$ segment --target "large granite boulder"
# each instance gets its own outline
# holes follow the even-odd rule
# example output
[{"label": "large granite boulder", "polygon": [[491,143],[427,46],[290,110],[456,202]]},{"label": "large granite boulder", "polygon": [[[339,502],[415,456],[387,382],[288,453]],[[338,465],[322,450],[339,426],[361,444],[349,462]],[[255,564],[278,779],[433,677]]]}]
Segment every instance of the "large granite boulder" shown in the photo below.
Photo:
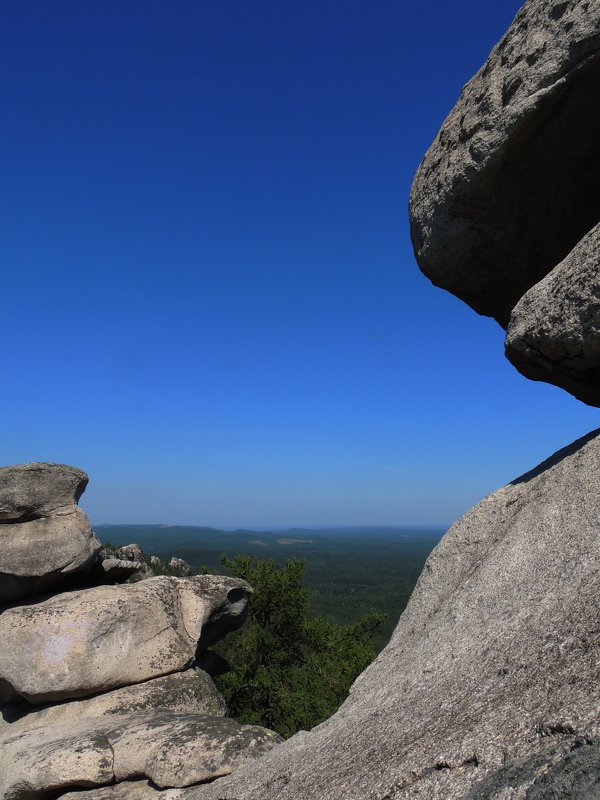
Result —
[{"label": "large granite boulder", "polygon": [[600,223],[591,230],[565,259],[522,297],[512,312],[506,338],[506,351],[508,359],[526,376],[535,380],[542,380],[561,386],[585,402],[594,405],[600,405]]},{"label": "large granite boulder", "polygon": [[67,465],[48,463],[28,463],[20,465],[0,468],[0,523],[11,522],[23,522],[42,517],[48,517],[63,513],[70,513],[82,495],[88,483],[88,475],[81,470]]},{"label": "large granite boulder", "polygon": [[369,800],[457,800],[465,797],[478,782],[498,772],[502,767],[553,750],[564,758],[580,740],[595,740],[600,732],[600,631],[597,618],[597,599],[600,594],[600,432],[593,432],[482,501],[453,526],[432,553],[390,643],[354,685],[349,698],[333,717],[309,733],[297,734],[259,762],[213,784],[191,788],[181,794],[188,800]]},{"label": "large granite boulder", "polygon": [[97,587],[61,594],[39,603],[9,608],[0,615],[0,702],[12,702],[19,696],[35,704],[88,696],[184,669],[191,664],[197,652],[243,623],[251,590],[246,582],[234,578],[204,575],[191,578],[157,577],[135,584]]},{"label": "large granite boulder", "polygon": [[156,710],[149,713],[132,713],[111,717],[86,718],[7,734],[0,739],[0,796],[5,800],[34,800],[73,787],[100,786],[147,776],[158,787],[180,787],[210,780],[229,773],[240,765],[265,753],[281,741],[277,734],[257,726],[243,726],[228,718],[193,714],[179,714]]},{"label": "large granite boulder", "polygon": [[78,573],[90,571],[101,544],[93,533],[88,518],[76,504],[88,482],[87,475],[80,470],[65,465],[36,463],[0,468],[0,603],[59,587]]},{"label": "large granite boulder", "polygon": [[203,670],[194,667],[182,672],[173,673],[136,684],[127,686],[85,699],[51,705],[41,708],[24,703],[7,705],[0,709],[0,736],[18,731],[41,726],[49,727],[84,718],[118,715],[156,710],[187,714],[191,713],[215,716],[224,716],[226,709],[225,701],[217,690],[211,677]]},{"label": "large granite boulder", "polygon": [[596,151],[600,135],[600,116],[595,109],[600,86],[600,0],[528,0],[478,73],[468,82],[425,157],[414,180],[410,199],[411,231],[417,259],[423,272],[436,284],[460,297],[478,312],[496,318],[504,328],[516,303],[530,288],[561,262],[600,218],[600,160]]}]

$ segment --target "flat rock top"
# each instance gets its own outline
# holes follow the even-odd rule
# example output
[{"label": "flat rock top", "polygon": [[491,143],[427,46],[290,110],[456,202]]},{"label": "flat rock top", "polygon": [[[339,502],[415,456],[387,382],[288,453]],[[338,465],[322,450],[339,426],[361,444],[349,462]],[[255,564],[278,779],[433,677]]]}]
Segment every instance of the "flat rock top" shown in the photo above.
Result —
[{"label": "flat rock top", "polygon": [[600,115],[595,112],[600,86],[600,0],[528,0],[478,73],[468,82],[422,162],[415,177],[410,196],[411,233],[418,264],[432,282],[458,296],[478,312],[494,317],[505,327],[511,311],[521,296],[567,255],[577,243],[600,219],[600,160],[597,156],[597,143],[600,138]]},{"label": "flat rock top", "polygon": [[20,522],[53,515],[72,510],[72,506],[78,502],[88,483],[88,476],[84,471],[71,466],[60,464],[33,462],[25,464],[0,468],[0,523]]}]

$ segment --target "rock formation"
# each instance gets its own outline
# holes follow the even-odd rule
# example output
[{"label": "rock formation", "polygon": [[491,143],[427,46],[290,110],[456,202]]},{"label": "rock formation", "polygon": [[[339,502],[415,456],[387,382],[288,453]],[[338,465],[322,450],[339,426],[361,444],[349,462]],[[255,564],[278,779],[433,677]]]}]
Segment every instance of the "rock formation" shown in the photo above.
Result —
[{"label": "rock formation", "polygon": [[[420,268],[435,283],[460,297],[478,312],[495,318],[504,327],[510,324],[507,355],[526,376],[559,385],[586,403],[600,406],[600,385],[597,349],[591,333],[583,334],[581,328],[594,323],[594,291],[587,281],[597,284],[597,233],[588,242],[580,242],[600,220],[600,163],[596,151],[600,125],[595,103],[600,87],[600,2],[596,0],[529,0],[519,11],[510,29],[493,50],[484,66],[465,87],[418,170],[411,192],[411,233]],[[523,313],[533,308],[552,317],[548,325],[531,331],[523,321]],[[567,299],[561,291],[568,274],[579,276]],[[560,272],[540,289],[535,285],[556,268]],[[514,321],[510,317],[521,298],[523,302]]]},{"label": "rock formation", "polygon": [[139,583],[97,587],[60,594],[40,602],[6,609],[0,616],[0,683],[5,688],[0,693],[0,699],[12,700],[19,696],[35,704],[81,697],[135,683],[186,668],[193,660],[205,626],[220,624],[223,631],[233,630],[243,622],[250,587],[238,579],[205,575],[186,579],[155,577]]},{"label": "rock formation", "polygon": [[[205,663],[202,651],[225,631],[250,590],[242,582],[229,586],[207,578],[154,578],[137,585],[92,588],[11,606],[0,615],[0,671],[5,695],[37,702],[113,691],[24,714],[22,701],[7,712],[0,733],[0,791],[11,800],[50,796],[71,800],[507,800],[600,799],[600,632],[597,609],[600,586],[600,431],[594,431],[479,503],[451,528],[431,556],[390,643],[354,685],[348,700],[330,720],[275,747],[274,735],[202,713],[196,705],[183,715],[176,701],[152,712],[154,675],[177,670],[185,683],[192,663]],[[600,122],[594,102],[600,83],[600,0],[528,0],[479,73],[468,83],[420,167],[411,194],[412,237],[420,267],[435,282],[508,327],[507,354],[525,375],[556,383],[588,403],[599,405],[597,224],[600,217],[600,160],[596,154]],[[62,513],[55,503],[21,500],[0,500],[4,531]],[[110,656],[110,665],[93,655],[95,646]],[[69,628],[69,603],[77,621]]]},{"label": "rock formation", "polygon": [[140,547],[136,544],[131,544],[126,546],[115,548],[107,546],[102,547],[98,555],[96,573],[98,583],[115,583],[122,582],[134,576],[140,578],[149,577],[154,574],[145,560]]},{"label": "rock formation", "polygon": [[597,406],[600,390],[600,225],[596,225],[552,271],[524,295],[512,311],[506,337],[506,350],[508,358],[527,377],[558,384],[589,404]]},{"label": "rock formation", "polygon": [[[87,475],[70,467],[42,463],[0,469],[0,508],[4,574],[0,578],[0,591],[6,605],[0,607],[0,754],[0,797],[6,800],[30,800],[58,795],[67,791],[146,778],[156,787],[179,787],[212,780],[265,753],[281,740],[275,733],[256,726],[244,726],[224,717],[225,705],[209,675],[198,666],[208,646],[244,622],[251,588],[242,580],[220,576],[152,577],[137,583],[98,585],[129,577],[134,572],[144,571],[145,561],[136,544],[115,553],[102,552],[87,519],[76,503],[87,482]],[[78,579],[65,590],[64,575],[78,571]],[[171,567],[180,573],[189,569],[184,561]],[[126,566],[107,569],[107,560]]]},{"label": "rock formation", "polygon": [[86,515],[78,508],[77,503],[87,484],[88,478],[84,472],[64,465],[31,463],[15,467],[0,468],[0,602],[18,598],[59,585],[75,574],[90,569],[101,544],[93,533]]},{"label": "rock formation", "polygon": [[47,795],[51,790],[75,786],[102,786],[142,776],[149,777],[158,788],[179,787],[207,781],[229,773],[240,764],[271,749],[280,739],[277,734],[256,726],[243,726],[228,718],[193,714],[184,714],[156,709],[145,713],[134,712],[102,717],[87,717],[48,727],[42,726],[4,735],[0,752],[0,795],[6,800],[30,800]]}]

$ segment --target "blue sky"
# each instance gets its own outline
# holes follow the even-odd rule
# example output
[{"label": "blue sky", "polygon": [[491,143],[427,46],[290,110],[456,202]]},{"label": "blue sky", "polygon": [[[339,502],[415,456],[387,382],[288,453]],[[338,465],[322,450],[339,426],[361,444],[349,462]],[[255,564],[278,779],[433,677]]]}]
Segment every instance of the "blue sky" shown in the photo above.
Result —
[{"label": "blue sky", "polygon": [[407,199],[413,172],[461,90],[510,22],[520,3],[445,2],[201,0],[197,2],[7,0],[0,35],[0,86],[3,108],[0,213],[3,298],[3,337],[0,459],[5,465],[38,459],[70,463],[88,470],[92,481],[81,503],[94,521],[183,523],[222,526],[450,523],[477,500],[597,425],[597,413],[554,387],[527,382],[503,358],[503,331],[424,279],[415,264],[408,236]]}]

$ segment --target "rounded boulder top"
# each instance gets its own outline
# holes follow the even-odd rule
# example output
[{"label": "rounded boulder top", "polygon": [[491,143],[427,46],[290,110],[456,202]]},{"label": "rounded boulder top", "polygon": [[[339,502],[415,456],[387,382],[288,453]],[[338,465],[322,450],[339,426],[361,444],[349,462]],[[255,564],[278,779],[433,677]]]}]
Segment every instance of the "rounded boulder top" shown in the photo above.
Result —
[{"label": "rounded boulder top", "polygon": [[29,521],[37,518],[51,516],[69,509],[78,502],[88,483],[88,475],[82,470],[68,465],[51,463],[33,462],[0,468],[0,524]]}]

